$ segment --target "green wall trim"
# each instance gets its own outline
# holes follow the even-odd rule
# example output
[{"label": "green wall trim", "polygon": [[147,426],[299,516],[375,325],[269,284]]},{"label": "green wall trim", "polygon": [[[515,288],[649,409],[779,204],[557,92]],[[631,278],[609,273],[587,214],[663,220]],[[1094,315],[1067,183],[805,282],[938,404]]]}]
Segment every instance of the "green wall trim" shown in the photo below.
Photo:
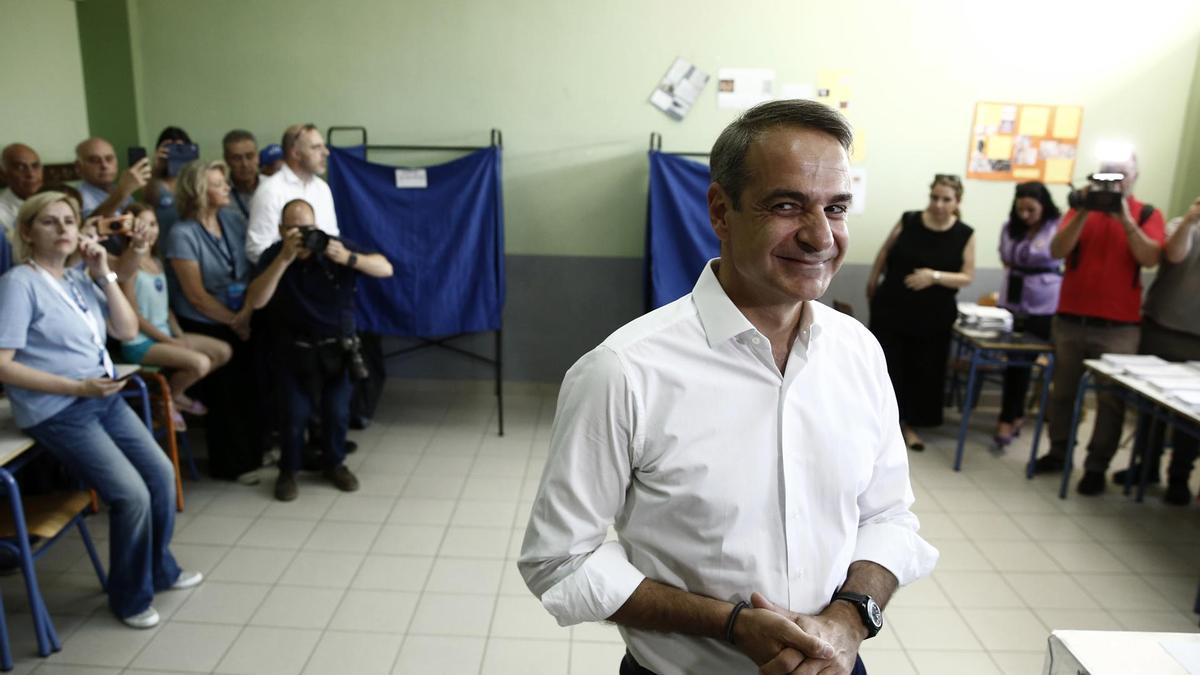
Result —
[{"label": "green wall trim", "polygon": [[122,164],[125,154],[122,148],[140,144],[138,90],[136,86],[130,26],[130,10],[127,0],[89,0],[76,3],[80,49],[82,57],[89,135],[103,137],[113,143]]},{"label": "green wall trim", "polygon": [[1198,50],[1196,64],[1185,114],[1184,125],[1180,140],[1179,156],[1172,193],[1172,210],[1168,217],[1182,215],[1194,199],[1200,196],[1200,50]]}]

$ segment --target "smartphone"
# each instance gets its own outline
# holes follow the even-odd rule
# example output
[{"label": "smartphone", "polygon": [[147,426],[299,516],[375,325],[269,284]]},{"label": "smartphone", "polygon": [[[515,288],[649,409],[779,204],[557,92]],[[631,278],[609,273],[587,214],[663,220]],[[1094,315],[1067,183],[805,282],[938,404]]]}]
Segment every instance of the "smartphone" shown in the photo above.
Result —
[{"label": "smartphone", "polygon": [[199,159],[199,150],[198,145],[194,144],[172,143],[167,146],[167,151],[166,155],[168,176],[173,177],[177,176],[184,166],[193,161]]},{"label": "smartphone", "polygon": [[132,146],[128,148],[128,162],[127,166],[131,167],[146,157],[147,157],[147,151],[145,147],[141,146]]},{"label": "smartphone", "polygon": [[132,217],[127,214],[114,216],[102,217],[97,224],[97,231],[99,236],[108,236],[124,234],[129,230],[132,222]]}]

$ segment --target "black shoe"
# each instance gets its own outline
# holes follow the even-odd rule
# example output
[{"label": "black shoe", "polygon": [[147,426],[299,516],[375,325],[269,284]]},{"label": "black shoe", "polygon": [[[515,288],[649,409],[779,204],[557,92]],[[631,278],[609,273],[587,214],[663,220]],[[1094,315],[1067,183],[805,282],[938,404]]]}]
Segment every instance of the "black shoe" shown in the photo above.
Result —
[{"label": "black shoe", "polygon": [[344,492],[353,492],[359,490],[359,481],[348,468],[343,465],[337,465],[339,466],[324,470],[324,476],[338,489]]},{"label": "black shoe", "polygon": [[1103,472],[1093,471],[1085,471],[1077,487],[1077,491],[1080,495],[1091,496],[1099,495],[1105,491],[1105,477]]},{"label": "black shoe", "polygon": [[1163,497],[1164,503],[1175,506],[1187,506],[1192,502],[1193,496],[1191,492],[1186,479],[1170,479],[1166,490]]},{"label": "black shoe", "polygon": [[363,430],[368,428],[372,422],[372,418],[369,417],[356,415],[357,416],[351,416],[349,420],[349,429]]},{"label": "black shoe", "polygon": [[351,454],[357,451],[358,445],[355,441],[347,439],[345,443],[344,449],[346,454]]},{"label": "black shoe", "polygon": [[1046,455],[1039,458],[1035,461],[1033,471],[1034,475],[1054,473],[1061,473],[1064,467],[1065,463],[1062,458],[1051,455]]},{"label": "black shoe", "polygon": [[295,500],[298,495],[298,488],[294,472],[280,471],[277,478],[274,489],[274,495],[277,500],[284,502],[289,502]]},{"label": "black shoe", "polygon": [[[1141,478],[1141,466],[1140,464],[1131,469],[1126,469],[1115,472],[1111,477],[1114,484],[1125,485],[1126,478],[1128,474],[1132,473],[1132,485],[1138,485]],[[1149,476],[1148,485],[1155,485],[1160,483],[1160,474],[1156,471]]]}]

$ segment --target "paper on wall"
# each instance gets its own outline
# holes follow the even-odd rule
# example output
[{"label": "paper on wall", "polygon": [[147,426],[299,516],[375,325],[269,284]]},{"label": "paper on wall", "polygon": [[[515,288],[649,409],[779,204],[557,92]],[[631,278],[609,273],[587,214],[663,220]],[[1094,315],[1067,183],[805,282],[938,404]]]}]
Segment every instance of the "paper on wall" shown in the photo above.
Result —
[{"label": "paper on wall", "polygon": [[395,183],[397,188],[406,189],[423,189],[428,187],[426,169],[422,168],[416,169],[411,169],[397,168],[395,171]]},{"label": "paper on wall", "polygon": [[1076,139],[1079,135],[1082,110],[1079,106],[1060,106],[1056,107],[1052,136],[1061,139]]},{"label": "paper on wall", "polygon": [[750,68],[720,68],[718,72],[717,101],[718,108],[727,109],[746,109],[763,102],[772,100],[773,84],[776,72],[772,69]]},{"label": "paper on wall", "polygon": [[673,63],[649,98],[650,103],[673,119],[682,120],[689,111],[709,80],[709,75],[679,56]]}]

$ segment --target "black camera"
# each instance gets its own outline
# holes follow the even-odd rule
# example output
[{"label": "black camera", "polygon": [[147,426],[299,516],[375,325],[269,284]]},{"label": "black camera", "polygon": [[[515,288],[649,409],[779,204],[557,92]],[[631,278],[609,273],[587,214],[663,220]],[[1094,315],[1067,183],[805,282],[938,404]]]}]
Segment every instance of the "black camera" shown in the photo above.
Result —
[{"label": "black camera", "polygon": [[340,344],[347,357],[350,374],[353,380],[364,380],[369,378],[369,373],[361,352],[361,339],[356,335],[348,337],[344,337],[340,339]]},{"label": "black camera", "polygon": [[1109,173],[1093,173],[1088,177],[1089,185],[1087,189],[1072,190],[1068,195],[1068,203],[1071,208],[1076,210],[1083,209],[1108,213],[1119,213],[1122,209],[1121,203],[1124,196],[1122,190],[1122,184],[1125,179],[1125,174],[1121,173],[1111,172]]},{"label": "black camera", "polygon": [[315,227],[304,228],[302,236],[302,244],[303,248],[317,255],[323,254],[326,250],[329,244],[331,237],[323,231]]}]

